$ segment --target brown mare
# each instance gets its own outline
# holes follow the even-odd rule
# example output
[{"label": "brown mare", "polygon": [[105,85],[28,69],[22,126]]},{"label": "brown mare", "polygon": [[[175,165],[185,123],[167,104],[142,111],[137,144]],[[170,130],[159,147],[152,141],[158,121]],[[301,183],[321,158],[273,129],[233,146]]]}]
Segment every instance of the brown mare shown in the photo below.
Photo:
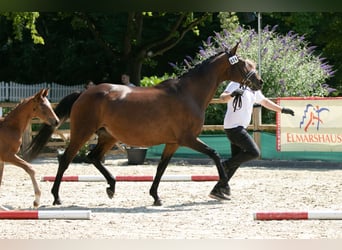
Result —
[{"label": "brown mare", "polygon": [[[213,97],[220,83],[227,80],[234,80],[255,90],[262,88],[262,81],[256,72],[254,64],[235,56],[238,44],[229,52],[222,52],[208,59],[177,79],[169,79],[153,87],[140,87],[132,88],[127,86],[104,83],[87,90],[79,95],[69,96],[69,108],[66,112],[71,109],[70,117],[71,131],[70,143],[61,158],[52,191],[54,198],[53,204],[61,204],[59,189],[62,177],[68,166],[79,150],[90,138],[94,133],[98,133],[98,145],[87,155],[97,169],[103,174],[109,185],[106,192],[111,199],[115,191],[115,179],[107,169],[102,165],[101,160],[105,153],[114,146],[117,141],[128,145],[148,147],[154,145],[161,144],[165,145],[149,194],[154,198],[154,205],[161,205],[161,201],[158,195],[157,190],[162,176],[172,156],[180,146],[185,146],[205,154],[215,161],[220,179],[215,187],[223,191],[221,197],[216,197],[224,199],[224,193],[228,186],[226,175],[222,167],[218,153],[198,139],[204,123],[205,110]],[[28,151],[29,158],[33,158],[46,142],[46,138],[53,132],[50,128],[50,133],[46,133],[39,139],[34,140],[30,151]],[[62,114],[62,106],[67,106],[64,98],[63,103],[56,113],[61,120],[65,118]]]},{"label": "brown mare", "polygon": [[[17,154],[19,151],[22,141],[22,136],[25,130],[32,118],[39,118],[51,126],[55,126],[59,124],[59,120],[56,114],[55,114],[47,97],[49,89],[43,89],[36,93],[35,95],[25,99],[19,104],[6,116],[0,118],[0,186],[1,184],[5,162],[13,164],[25,170],[29,175],[33,184],[35,199],[33,203],[34,208],[39,207],[41,192],[35,179],[35,172],[30,164],[20,158]],[[0,205],[0,210],[5,208]]]}]

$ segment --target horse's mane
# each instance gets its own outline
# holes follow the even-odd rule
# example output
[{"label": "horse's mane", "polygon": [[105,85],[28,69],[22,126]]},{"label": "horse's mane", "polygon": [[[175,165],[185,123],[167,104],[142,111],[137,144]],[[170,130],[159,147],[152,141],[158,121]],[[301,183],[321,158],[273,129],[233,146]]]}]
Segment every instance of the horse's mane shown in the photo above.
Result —
[{"label": "horse's mane", "polygon": [[15,110],[19,108],[21,106],[29,101],[32,97],[26,97],[28,98],[21,99],[21,101],[14,106],[10,111],[11,112],[9,112],[5,115],[2,117],[4,118],[11,114],[12,113],[16,112]]},{"label": "horse's mane", "polygon": [[253,68],[255,69],[257,65],[256,64],[255,62],[249,59],[245,59],[246,64],[250,64],[252,67]]},{"label": "horse's mane", "polygon": [[225,50],[221,49],[220,48],[217,52],[203,61],[199,63],[198,63],[178,77],[177,78],[173,78],[167,79],[156,85],[155,84],[155,88],[168,88],[168,89],[176,91],[179,85],[179,80],[184,77],[186,77],[198,72],[201,68],[211,62],[212,60],[213,59],[219,56],[223,53],[225,53]]},{"label": "horse's mane", "polygon": [[217,52],[203,61],[199,63],[198,63],[191,68],[187,71],[183,73],[180,77],[181,78],[188,75],[196,72],[203,66],[211,62],[213,58],[215,58],[219,56],[223,53],[225,53],[225,50],[221,49],[220,48]]},{"label": "horse's mane", "polygon": [[167,89],[172,92],[176,92],[178,88],[179,78],[169,78],[171,79],[167,79],[154,86],[154,88],[161,89]]}]

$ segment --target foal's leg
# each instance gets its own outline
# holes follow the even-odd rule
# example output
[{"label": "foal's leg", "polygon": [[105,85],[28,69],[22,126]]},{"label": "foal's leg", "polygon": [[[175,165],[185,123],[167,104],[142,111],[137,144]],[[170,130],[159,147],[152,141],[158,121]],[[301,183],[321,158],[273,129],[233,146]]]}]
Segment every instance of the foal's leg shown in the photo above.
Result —
[{"label": "foal's leg", "polygon": [[165,171],[169,162],[173,155],[175,153],[179,146],[178,144],[166,144],[162,154],[162,156],[157,168],[157,171],[150,189],[150,194],[154,199],[154,203],[153,205],[157,206],[161,206],[162,204],[157,192],[157,191],[161,178]]},{"label": "foal's leg", "polygon": [[[3,174],[4,166],[4,162],[0,162],[0,187],[1,185]],[[6,210],[4,211],[8,210],[8,209],[1,205],[0,206],[0,211],[3,211]]]},{"label": "foal's leg", "polygon": [[35,197],[35,199],[33,203],[34,208],[38,208],[40,201],[41,192],[39,188],[38,184],[35,178],[35,171],[32,167],[32,165],[23,160],[19,157],[16,155],[14,155],[7,158],[6,157],[6,161],[20,167],[26,171],[29,175],[31,179],[33,185]]},{"label": "foal's leg", "polygon": [[114,177],[104,166],[101,161],[103,158],[106,152],[110,150],[115,144],[117,141],[104,129],[99,129],[97,132],[98,138],[98,142],[94,149],[87,155],[88,158],[101,173],[105,178],[106,179],[109,186],[106,190],[107,194],[109,198],[113,198],[115,191],[115,185],[116,181]]},{"label": "foal's leg", "polygon": [[0,186],[1,186],[3,175],[4,166],[4,162],[0,162]]}]

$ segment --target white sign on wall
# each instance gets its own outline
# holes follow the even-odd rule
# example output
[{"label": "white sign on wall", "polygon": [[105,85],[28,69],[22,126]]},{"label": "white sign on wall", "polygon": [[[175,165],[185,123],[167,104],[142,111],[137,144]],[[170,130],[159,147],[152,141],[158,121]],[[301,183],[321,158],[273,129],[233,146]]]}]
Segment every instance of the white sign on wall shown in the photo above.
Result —
[{"label": "white sign on wall", "polygon": [[278,98],[277,103],[282,106],[293,109],[295,113],[295,116],[291,116],[283,114],[277,114],[277,151],[307,151],[342,152],[342,98],[327,98],[309,97],[307,98]]}]

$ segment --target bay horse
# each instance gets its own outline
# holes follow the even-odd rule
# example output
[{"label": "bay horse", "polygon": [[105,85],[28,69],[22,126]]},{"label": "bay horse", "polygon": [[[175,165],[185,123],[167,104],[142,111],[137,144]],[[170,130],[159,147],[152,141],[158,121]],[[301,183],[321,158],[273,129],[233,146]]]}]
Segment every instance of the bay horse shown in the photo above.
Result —
[{"label": "bay horse", "polygon": [[[54,183],[51,191],[54,197],[53,205],[60,205],[59,189],[62,177],[68,166],[79,150],[90,138],[94,133],[98,133],[98,144],[88,153],[88,158],[105,177],[109,186],[106,190],[110,199],[114,196],[116,180],[106,168],[102,165],[101,160],[105,153],[109,150],[118,142],[133,146],[140,146],[147,147],[160,144],[165,144],[155,177],[149,192],[154,200],[154,205],[161,205],[161,200],[158,195],[157,190],[162,176],[172,156],[181,145],[205,154],[214,160],[219,174],[219,180],[215,187],[222,191],[217,199],[225,199],[224,192],[229,187],[226,175],[221,164],[220,157],[216,151],[205,144],[198,137],[202,130],[205,116],[205,110],[212,99],[220,83],[227,80],[232,80],[248,86],[254,90],[261,89],[263,83],[256,71],[255,64],[248,60],[238,57],[236,53],[239,43],[230,51],[223,51],[214,55],[176,79],[168,79],[153,87],[134,87],[105,83],[100,84],[72,97],[68,96],[70,106],[66,109],[67,101],[63,100],[63,105],[66,113],[70,112],[70,142],[61,158]],[[46,137],[54,131],[50,128],[46,127],[51,133],[42,132],[41,138],[34,140],[28,153],[29,159],[36,155],[46,141]],[[63,114],[61,106],[57,115]],[[58,116],[62,120],[66,117]]]},{"label": "bay horse", "polygon": [[[22,136],[25,130],[32,118],[39,118],[50,126],[53,127],[59,125],[59,119],[55,113],[47,97],[49,90],[47,89],[42,89],[34,95],[25,99],[20,103],[10,112],[4,117],[0,117],[0,186],[2,180],[4,167],[4,163],[11,163],[25,170],[31,178],[33,184],[35,199],[33,203],[34,208],[39,207],[41,192],[35,178],[35,172],[31,164],[20,158],[17,154],[19,152],[22,141]],[[0,210],[5,208],[0,205]]]}]

